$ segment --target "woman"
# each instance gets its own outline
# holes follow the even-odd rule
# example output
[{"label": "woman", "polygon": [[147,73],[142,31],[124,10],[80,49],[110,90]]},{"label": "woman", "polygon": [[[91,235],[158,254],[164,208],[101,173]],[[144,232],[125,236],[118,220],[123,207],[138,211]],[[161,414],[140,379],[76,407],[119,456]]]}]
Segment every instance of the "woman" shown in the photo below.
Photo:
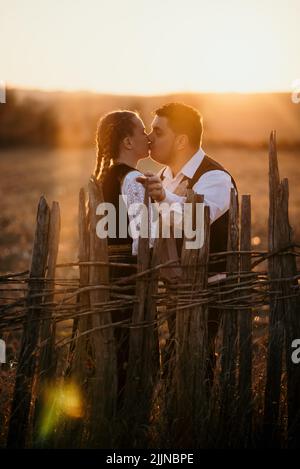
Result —
[{"label": "woman", "polygon": [[[145,192],[144,186],[135,180],[143,174],[135,169],[139,159],[147,157],[149,150],[149,142],[143,122],[136,112],[119,110],[105,115],[99,122],[96,136],[97,156],[93,179],[97,182],[101,182],[104,201],[114,204],[116,211],[116,238],[108,238],[109,256],[111,261],[131,264],[136,263],[136,258],[138,247],[138,239],[128,235],[124,238],[119,237],[119,210],[123,209],[119,205],[119,196],[124,199],[127,209],[131,204],[143,203]],[[129,346],[129,329],[125,327],[114,327],[117,350],[118,385],[118,408],[122,405],[124,388],[126,379],[126,368],[128,360]],[[113,281],[119,278],[133,274],[131,266],[127,268],[110,268],[110,280]],[[112,321],[116,322],[129,319],[133,308],[123,309],[112,312]],[[127,215],[127,225],[131,222],[138,223],[139,212]],[[134,294],[134,289],[131,285],[129,293]]]}]

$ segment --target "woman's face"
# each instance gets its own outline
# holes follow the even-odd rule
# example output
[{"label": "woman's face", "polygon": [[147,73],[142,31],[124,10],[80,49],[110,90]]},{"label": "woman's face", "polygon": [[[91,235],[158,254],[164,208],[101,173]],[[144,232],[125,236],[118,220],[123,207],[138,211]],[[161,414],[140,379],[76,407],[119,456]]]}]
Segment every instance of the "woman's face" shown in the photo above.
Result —
[{"label": "woman's face", "polygon": [[135,117],[134,120],[135,125],[133,134],[130,138],[132,142],[132,148],[133,152],[136,157],[137,160],[148,157],[149,149],[149,141],[148,136],[146,132],[145,127],[143,122],[139,117]]}]

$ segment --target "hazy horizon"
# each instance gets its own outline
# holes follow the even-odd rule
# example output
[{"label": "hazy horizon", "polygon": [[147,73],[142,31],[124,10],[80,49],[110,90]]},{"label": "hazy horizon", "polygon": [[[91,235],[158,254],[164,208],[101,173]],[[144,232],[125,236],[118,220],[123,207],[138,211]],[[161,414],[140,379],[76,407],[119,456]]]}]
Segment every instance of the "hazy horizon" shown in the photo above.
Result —
[{"label": "hazy horizon", "polygon": [[99,95],[110,96],[138,97],[142,98],[161,97],[172,95],[243,95],[257,95],[286,94],[291,95],[291,89],[279,90],[272,90],[266,91],[262,90],[248,91],[219,91],[187,90],[189,91],[181,90],[165,92],[147,93],[121,92],[100,91],[85,89],[84,88],[72,89],[52,88],[28,86],[24,86],[12,83],[5,82],[6,89],[10,89],[23,92],[31,92],[54,93],[62,93],[71,94],[82,93]]}]

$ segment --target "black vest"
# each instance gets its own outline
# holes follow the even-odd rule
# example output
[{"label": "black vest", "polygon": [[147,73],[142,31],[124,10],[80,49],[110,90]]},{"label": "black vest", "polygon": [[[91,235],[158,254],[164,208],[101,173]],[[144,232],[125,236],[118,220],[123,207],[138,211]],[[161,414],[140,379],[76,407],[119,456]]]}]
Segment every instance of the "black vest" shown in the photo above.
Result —
[{"label": "black vest", "polygon": [[[228,232],[229,216],[229,209],[224,214],[211,224],[210,229],[210,241],[209,252],[212,253],[227,251]],[[215,170],[220,170],[226,172],[231,177],[232,183],[237,193],[238,192],[236,183],[230,173],[217,162],[208,156],[205,155],[200,165],[191,179],[185,176],[182,180],[189,180],[187,188],[191,189],[204,173]],[[226,257],[216,263],[210,264],[207,271],[211,274],[223,272],[226,271]],[[180,255],[184,238],[176,238],[178,254]],[[164,169],[160,176],[162,180]]]},{"label": "black vest", "polygon": [[[129,218],[125,204],[121,198],[121,203],[123,203],[124,210],[126,210],[127,224],[127,237],[121,238],[119,236],[119,197],[121,194],[121,189],[122,181],[128,173],[135,170],[135,169],[123,163],[117,163],[110,166],[102,182],[102,185],[104,202],[112,203],[115,207],[116,211],[116,238],[107,237],[109,258],[111,262],[119,262],[131,264],[136,264],[136,256],[132,256],[132,238],[128,233]],[[124,267],[110,266],[109,270],[111,279],[114,280],[125,277],[135,272],[129,267]]]},{"label": "black vest", "polygon": [[[132,239],[128,233],[128,227],[129,223],[128,214],[127,215],[127,238],[119,238],[119,197],[121,194],[121,188],[122,182],[126,175],[130,172],[135,170],[135,169],[123,163],[112,164],[108,170],[102,182],[103,194],[104,202],[110,203],[114,205],[116,210],[116,238],[112,238],[108,237],[108,245],[125,245],[132,244]],[[123,208],[126,208],[125,203]]]}]

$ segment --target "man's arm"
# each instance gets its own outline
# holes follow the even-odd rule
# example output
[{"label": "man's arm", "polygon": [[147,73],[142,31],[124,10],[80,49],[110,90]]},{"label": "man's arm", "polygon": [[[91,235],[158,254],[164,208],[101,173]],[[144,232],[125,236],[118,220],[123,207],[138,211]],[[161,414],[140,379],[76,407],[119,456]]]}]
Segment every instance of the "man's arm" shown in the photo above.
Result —
[{"label": "man's arm", "polygon": [[210,207],[210,222],[213,223],[229,209],[230,205],[230,198],[231,188],[234,187],[229,174],[220,170],[214,170],[204,173],[202,176],[194,186],[193,189],[196,193],[204,195],[204,203]]},{"label": "man's arm", "polygon": [[[230,193],[232,186],[231,178],[226,172],[219,170],[214,170],[206,173],[197,181],[193,187],[193,190],[198,194],[204,194],[204,204],[210,207],[210,222],[212,223],[227,211],[230,205]],[[173,211],[175,216],[170,218],[176,224],[182,225],[183,206],[186,200],[186,197],[175,194],[163,188],[162,182],[158,176],[155,176],[151,173],[145,173],[146,179],[139,181],[147,185],[150,196],[158,202],[158,206],[163,218],[165,218],[166,222],[170,219],[169,214],[164,215],[164,208],[167,204],[172,212]]]}]

